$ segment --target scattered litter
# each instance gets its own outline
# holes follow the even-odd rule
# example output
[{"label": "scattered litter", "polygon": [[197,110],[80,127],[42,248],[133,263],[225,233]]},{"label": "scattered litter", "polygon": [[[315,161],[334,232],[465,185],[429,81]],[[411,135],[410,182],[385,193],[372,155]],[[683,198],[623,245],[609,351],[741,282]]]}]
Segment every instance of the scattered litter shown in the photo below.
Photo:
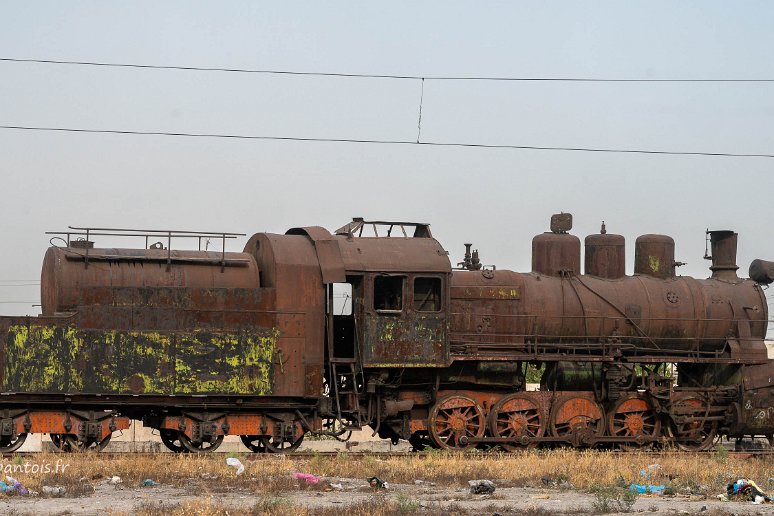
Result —
[{"label": "scattered litter", "polygon": [[468,483],[470,487],[471,494],[491,494],[495,492],[496,487],[494,483],[488,480],[469,480]]},{"label": "scattered litter", "polygon": [[550,499],[550,495],[534,495],[529,498],[534,499],[542,499],[546,500]]},{"label": "scattered litter", "polygon": [[654,474],[658,473],[661,468],[660,464],[654,463],[656,464],[651,464],[646,467],[639,472],[640,476],[641,476],[649,480]]},{"label": "scattered litter", "polygon": [[66,488],[62,486],[42,486],[41,490],[43,494],[54,496],[63,496],[66,492]]},{"label": "scattered litter", "polygon": [[109,479],[108,483],[112,485],[117,485],[121,483],[122,483],[122,481],[121,477],[117,476],[113,476]]},{"label": "scattered litter", "polygon": [[8,485],[7,491],[9,492],[13,491],[21,495],[26,495],[30,494],[29,490],[25,487],[17,480],[10,476],[6,476],[6,481]]},{"label": "scattered litter", "polygon": [[[717,497],[722,501],[727,501],[732,498],[743,498],[758,504],[765,502],[771,501],[771,498],[766,495],[758,486],[754,481],[747,479],[739,479],[735,482],[727,485],[726,493]],[[761,501],[757,501],[760,497]]]},{"label": "scattered litter", "polygon": [[316,484],[320,481],[320,477],[308,473],[294,472],[293,477],[298,480],[302,480],[309,484]]},{"label": "scattered litter", "polygon": [[665,485],[645,485],[633,483],[629,487],[630,491],[640,494],[657,494],[659,495],[663,494],[666,487]]},{"label": "scattered litter", "polygon": [[366,479],[369,483],[370,487],[375,490],[382,489],[388,489],[388,483],[382,480],[377,477],[371,477]]},{"label": "scattered litter", "polygon": [[330,486],[332,490],[341,491],[344,489],[342,483],[332,483],[334,484],[330,484]]},{"label": "scattered litter", "polygon": [[754,499],[753,504],[758,505],[766,501],[766,498],[764,496],[757,495]]},{"label": "scattered litter", "polygon": [[704,512],[708,510],[708,506],[707,505],[703,505],[699,510],[699,512]]},{"label": "scattered litter", "polygon": [[143,479],[142,486],[145,487],[155,487],[161,484],[158,483],[151,479],[145,479],[144,481]]},{"label": "scattered litter", "polygon": [[423,480],[418,479],[413,482],[415,483],[413,484],[418,485],[435,486],[436,484],[435,483]]},{"label": "scattered litter", "polygon": [[206,472],[205,472],[200,475],[200,478],[207,480],[217,480],[219,477],[219,475],[213,474]]},{"label": "scattered litter", "polygon": [[245,472],[245,468],[244,466],[239,459],[231,457],[230,457],[226,459],[226,464],[229,466],[236,468],[236,475],[240,475]]}]

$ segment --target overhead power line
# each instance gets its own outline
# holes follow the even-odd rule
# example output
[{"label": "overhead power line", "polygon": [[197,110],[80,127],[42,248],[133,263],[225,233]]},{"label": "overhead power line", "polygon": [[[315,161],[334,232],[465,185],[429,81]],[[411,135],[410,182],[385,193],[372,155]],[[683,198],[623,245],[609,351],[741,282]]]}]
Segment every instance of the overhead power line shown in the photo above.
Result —
[{"label": "overhead power line", "polygon": [[495,81],[518,82],[604,82],[659,83],[681,82],[688,83],[711,83],[715,82],[730,83],[767,83],[774,82],[774,78],[602,78],[580,77],[513,77],[491,76],[430,76],[391,74],[377,74],[283,70],[236,68],[164,65],[156,65],[133,63],[124,63],[38,59],[0,58],[4,62],[47,64],[146,69],[216,72],[286,75],[378,79],[421,80],[444,81]]},{"label": "overhead power line", "polygon": [[761,158],[774,158],[774,154],[682,151],[577,147],[524,145],[420,141],[341,138],[328,138],[275,136],[232,134],[144,131],[96,129],[57,127],[41,127],[10,125],[0,125],[0,129],[37,131],[108,134],[126,135],[161,136],[258,140],[313,142],[397,145],[412,145],[438,147],[449,147],[556,151],[607,153],[618,153],[664,155]]}]

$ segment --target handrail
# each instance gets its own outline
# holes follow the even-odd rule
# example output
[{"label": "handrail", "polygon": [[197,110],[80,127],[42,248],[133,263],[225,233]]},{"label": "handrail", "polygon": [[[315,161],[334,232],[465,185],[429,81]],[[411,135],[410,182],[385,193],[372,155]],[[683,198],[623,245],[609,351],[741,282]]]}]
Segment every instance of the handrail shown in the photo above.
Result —
[{"label": "handrail", "polygon": [[[66,247],[71,247],[71,237],[85,236],[85,241],[89,242],[91,237],[98,236],[133,237],[145,238],[145,249],[153,248],[158,249],[165,249],[160,241],[153,244],[149,247],[149,238],[167,237],[167,270],[171,269],[172,258],[171,254],[172,248],[172,239],[193,238],[198,239],[198,248],[201,252],[202,244],[202,239],[220,239],[222,243],[220,264],[223,272],[226,266],[225,249],[226,240],[247,235],[243,233],[225,232],[207,232],[199,231],[138,229],[116,228],[78,227],[68,226],[69,231],[45,232],[46,235],[65,236]],[[89,264],[89,252],[90,246],[85,246],[84,261],[85,269]]]}]

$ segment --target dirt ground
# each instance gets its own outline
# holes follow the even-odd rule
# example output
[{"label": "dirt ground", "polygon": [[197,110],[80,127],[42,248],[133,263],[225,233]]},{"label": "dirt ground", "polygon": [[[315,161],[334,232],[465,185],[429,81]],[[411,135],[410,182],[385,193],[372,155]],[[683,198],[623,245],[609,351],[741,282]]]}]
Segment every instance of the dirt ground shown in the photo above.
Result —
[{"label": "dirt ground", "polygon": [[[340,514],[374,499],[380,504],[392,503],[396,512],[409,513],[414,512],[488,514],[526,513],[537,514],[583,514],[592,512],[596,498],[592,493],[569,489],[499,487],[493,495],[471,495],[467,486],[451,486],[439,487],[427,482],[391,485],[385,490],[375,492],[368,487],[365,480],[330,477],[322,480],[324,486],[341,484],[341,488],[324,487],[319,490],[308,490],[301,486],[295,491],[285,491],[271,497],[271,507],[285,506],[291,514],[294,507],[305,508],[313,513],[319,510],[335,508]],[[227,490],[227,486],[217,485],[217,491],[210,491],[206,483],[195,479],[185,488],[167,486],[145,487],[122,485],[112,485],[105,479],[94,484],[94,493],[74,498],[61,497],[9,497],[0,499],[0,511],[4,514],[67,514],[78,515],[154,513],[164,513],[187,504],[191,511],[201,514],[239,514],[245,512],[261,512],[260,507],[266,507],[267,495],[258,495],[244,489]],[[631,511],[667,514],[702,514],[774,515],[774,504],[754,505],[749,502],[722,502],[716,499],[681,496],[667,497],[663,496],[639,495]]]}]

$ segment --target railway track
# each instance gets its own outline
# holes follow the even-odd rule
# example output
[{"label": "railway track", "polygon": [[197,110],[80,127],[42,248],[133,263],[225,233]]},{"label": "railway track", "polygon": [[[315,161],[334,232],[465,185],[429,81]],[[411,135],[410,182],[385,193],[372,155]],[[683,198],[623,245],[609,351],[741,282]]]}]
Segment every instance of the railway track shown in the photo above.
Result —
[{"label": "railway track", "polygon": [[[328,451],[277,453],[252,453],[244,452],[246,460],[255,461],[286,459],[309,459],[317,457],[329,457],[344,456],[349,458],[366,457],[392,458],[411,457],[422,459],[429,459],[444,455],[464,455],[471,460],[480,460],[515,457],[528,453],[544,454],[543,450],[510,453],[506,452],[435,452],[390,452],[368,451]],[[57,456],[63,457],[88,455],[99,460],[112,460],[129,456],[140,457],[174,456],[173,452],[108,452],[85,451],[81,452],[19,452],[1,455],[4,460],[13,459],[17,457],[34,457],[39,456],[43,453],[52,453]],[[687,457],[712,455],[720,452],[716,450],[695,451],[665,450],[614,451],[598,450],[598,453],[610,453],[623,457],[630,455],[634,457],[646,456],[655,458],[681,456]],[[742,459],[757,457],[774,457],[774,449],[764,449],[741,451],[727,449],[728,457]],[[229,455],[225,453],[213,452],[200,455],[216,457]],[[590,450],[578,450],[586,452]]]}]

